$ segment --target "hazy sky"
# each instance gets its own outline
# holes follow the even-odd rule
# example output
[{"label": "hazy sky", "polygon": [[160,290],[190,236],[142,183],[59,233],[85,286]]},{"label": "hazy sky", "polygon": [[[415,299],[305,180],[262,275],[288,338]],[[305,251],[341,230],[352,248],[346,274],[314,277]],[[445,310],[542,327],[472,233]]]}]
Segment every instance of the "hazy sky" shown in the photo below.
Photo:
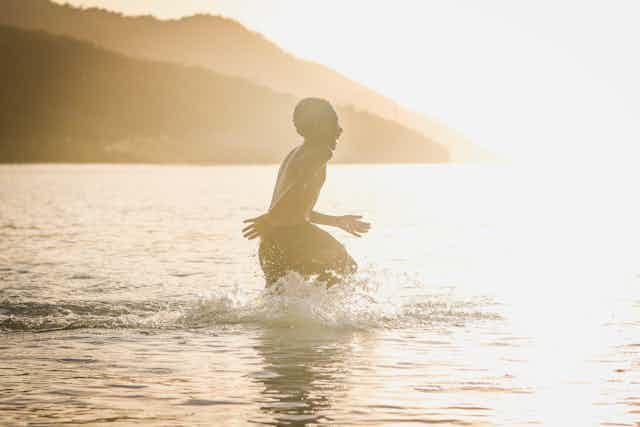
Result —
[{"label": "hazy sky", "polygon": [[461,130],[477,142],[503,154],[518,157],[561,156],[578,153],[585,159],[629,159],[640,140],[636,122],[640,114],[640,60],[637,50],[640,28],[637,24],[640,10],[635,1],[505,0],[325,0],[321,1],[273,0],[69,0],[71,4],[103,7],[131,14],[153,14],[162,18],[174,18],[201,12],[220,14],[236,19],[248,27],[261,33],[295,55],[320,62],[398,101],[408,107],[425,113]]}]

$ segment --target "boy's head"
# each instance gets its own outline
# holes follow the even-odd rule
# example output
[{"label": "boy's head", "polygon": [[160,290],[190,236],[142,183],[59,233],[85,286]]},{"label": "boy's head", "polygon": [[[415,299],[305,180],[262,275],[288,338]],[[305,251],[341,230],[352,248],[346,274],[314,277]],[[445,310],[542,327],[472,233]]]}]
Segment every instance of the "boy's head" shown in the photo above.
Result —
[{"label": "boy's head", "polygon": [[293,116],[293,121],[297,131],[305,140],[330,144],[332,149],[335,148],[336,142],[342,132],[342,128],[339,126],[337,113],[328,101],[320,98],[305,98],[299,102],[295,108]]}]

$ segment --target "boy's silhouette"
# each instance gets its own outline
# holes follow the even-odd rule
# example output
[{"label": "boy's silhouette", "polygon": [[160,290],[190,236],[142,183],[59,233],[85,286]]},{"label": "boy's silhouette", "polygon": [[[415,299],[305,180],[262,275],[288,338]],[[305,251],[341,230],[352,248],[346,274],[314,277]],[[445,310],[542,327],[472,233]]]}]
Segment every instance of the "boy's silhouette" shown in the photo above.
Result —
[{"label": "boy's silhouette", "polygon": [[247,239],[261,238],[259,250],[260,264],[265,275],[267,288],[272,285],[289,271],[295,271],[303,275],[319,275],[319,279],[330,285],[336,283],[336,276],[355,272],[357,265],[341,243],[313,223],[338,227],[358,237],[369,230],[370,224],[360,221],[361,216],[352,215],[336,216],[322,214],[312,211],[326,178],[326,164],[332,156],[342,129],[339,125],[337,114],[329,102],[318,98],[306,98],[299,102],[295,109],[293,119],[297,131],[304,139],[304,143],[290,151],[280,167],[268,213],[243,221],[250,224],[242,230]]}]

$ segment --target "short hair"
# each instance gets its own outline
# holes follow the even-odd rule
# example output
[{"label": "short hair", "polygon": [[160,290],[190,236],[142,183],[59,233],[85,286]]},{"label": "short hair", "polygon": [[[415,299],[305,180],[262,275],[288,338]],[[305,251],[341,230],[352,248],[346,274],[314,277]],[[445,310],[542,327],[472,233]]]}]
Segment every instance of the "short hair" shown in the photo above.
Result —
[{"label": "short hair", "polygon": [[338,117],[336,112],[332,105],[327,100],[320,98],[309,97],[299,101],[294,110],[293,117],[293,121],[297,131],[301,136],[305,137],[310,136],[309,131],[315,128],[318,123],[322,124],[331,121],[337,121]]}]

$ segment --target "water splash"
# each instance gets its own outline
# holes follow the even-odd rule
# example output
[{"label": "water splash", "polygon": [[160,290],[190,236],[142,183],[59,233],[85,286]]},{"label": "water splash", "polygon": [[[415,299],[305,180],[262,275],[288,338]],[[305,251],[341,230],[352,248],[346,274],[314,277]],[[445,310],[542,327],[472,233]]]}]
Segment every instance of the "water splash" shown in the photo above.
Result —
[{"label": "water splash", "polygon": [[272,326],[314,326],[336,328],[390,328],[444,324],[459,326],[470,320],[495,320],[501,317],[486,309],[494,304],[486,298],[453,298],[449,292],[435,291],[411,297],[402,297],[396,286],[365,276],[351,278],[347,283],[328,288],[310,279],[306,280],[296,273],[290,273],[272,290],[266,290],[255,296],[246,295],[237,290],[230,294],[210,295],[199,300],[179,321],[186,326],[203,327],[219,324],[251,323]]}]

